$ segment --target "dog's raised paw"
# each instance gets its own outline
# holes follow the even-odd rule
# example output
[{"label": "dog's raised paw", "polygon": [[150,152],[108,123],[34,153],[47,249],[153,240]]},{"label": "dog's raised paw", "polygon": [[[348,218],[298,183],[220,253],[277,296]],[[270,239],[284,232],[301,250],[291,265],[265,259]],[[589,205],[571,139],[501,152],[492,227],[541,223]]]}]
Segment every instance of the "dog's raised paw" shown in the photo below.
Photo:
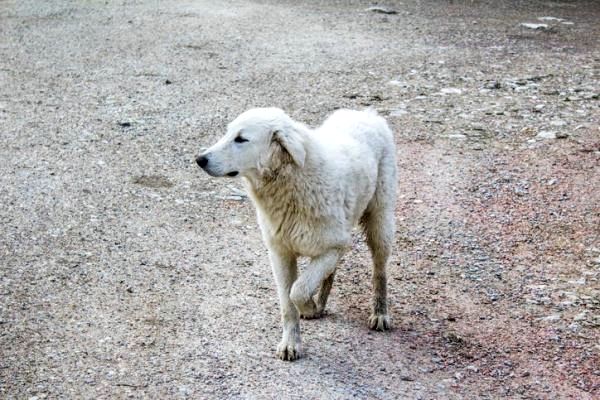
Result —
[{"label": "dog's raised paw", "polygon": [[309,311],[303,310],[300,316],[303,319],[309,320],[312,319],[318,319],[324,316],[325,313],[324,310],[319,310],[315,307],[313,310]]},{"label": "dog's raised paw", "polygon": [[319,310],[316,304],[312,298],[307,301],[302,303],[297,302],[295,305],[299,313],[301,318],[306,319],[313,319],[320,318],[322,314],[322,310]]},{"label": "dog's raised paw", "polygon": [[381,315],[372,314],[369,319],[369,325],[370,329],[380,331],[385,331],[391,329],[391,321],[390,316],[386,314]]},{"label": "dog's raised paw", "polygon": [[298,342],[289,342],[285,340],[282,340],[277,349],[277,355],[281,360],[288,361],[293,361],[301,357],[302,353],[301,344]]}]

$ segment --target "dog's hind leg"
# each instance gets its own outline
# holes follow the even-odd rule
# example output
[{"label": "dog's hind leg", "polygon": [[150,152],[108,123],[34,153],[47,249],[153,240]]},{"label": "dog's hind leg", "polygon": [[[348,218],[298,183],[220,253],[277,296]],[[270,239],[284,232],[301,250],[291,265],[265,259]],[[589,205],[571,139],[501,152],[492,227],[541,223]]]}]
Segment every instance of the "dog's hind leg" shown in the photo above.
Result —
[{"label": "dog's hind leg", "polygon": [[369,319],[369,325],[371,329],[384,331],[390,329],[391,325],[387,307],[387,284],[386,267],[393,243],[395,230],[394,216],[396,189],[396,172],[395,161],[393,157],[390,161],[380,163],[380,174],[375,193],[369,204],[365,213],[361,219],[368,245],[372,253],[373,265],[372,283],[373,295],[373,311]]},{"label": "dog's hind leg", "polygon": [[363,222],[367,243],[372,253],[373,265],[372,281],[373,299],[373,310],[369,320],[369,325],[371,329],[383,331],[390,329],[391,325],[390,319],[387,308],[387,284],[386,265],[391,252],[391,248],[393,241],[394,226],[393,217],[393,213],[380,210],[375,210],[364,216]]},{"label": "dog's hind leg", "polygon": [[[332,249],[319,256],[312,259],[306,270],[297,280],[293,285],[290,294],[291,299],[303,318],[310,319],[319,317],[323,310],[333,282],[333,277],[336,266],[343,252],[338,249]],[[313,297],[319,288],[321,288],[318,298],[318,303],[316,304]]]}]

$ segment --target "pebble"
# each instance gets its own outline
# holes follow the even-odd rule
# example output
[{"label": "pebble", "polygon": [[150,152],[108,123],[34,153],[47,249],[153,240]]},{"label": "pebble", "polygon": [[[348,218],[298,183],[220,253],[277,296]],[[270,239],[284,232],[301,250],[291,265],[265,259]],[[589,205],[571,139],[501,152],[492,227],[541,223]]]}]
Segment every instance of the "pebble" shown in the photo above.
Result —
[{"label": "pebble", "polygon": [[586,319],[587,315],[587,311],[584,311],[576,315],[573,319],[573,321],[581,321]]},{"label": "pebble", "polygon": [[500,89],[501,87],[501,86],[500,82],[496,81],[488,81],[490,82],[486,82],[486,85],[485,83],[484,88],[489,89]]},{"label": "pebble", "polygon": [[223,200],[239,201],[243,201],[244,199],[244,197],[235,195],[230,195],[228,196],[219,196],[216,198]]},{"label": "pebble", "polygon": [[564,139],[569,137],[567,136],[569,136],[567,132],[557,132],[556,134],[556,138],[559,139]]},{"label": "pebble", "polygon": [[440,93],[445,94],[462,94],[462,90],[461,89],[448,87],[449,88],[442,88],[440,91]]},{"label": "pebble", "polygon": [[536,136],[536,137],[544,139],[556,139],[556,133],[553,131],[540,131]]},{"label": "pebble", "polygon": [[389,14],[387,15],[393,14],[397,14],[397,11],[389,8],[378,6],[373,6],[366,9],[366,11],[367,11],[384,14]]},{"label": "pebble", "polygon": [[522,26],[526,28],[536,30],[540,30],[547,29],[549,25],[545,24],[526,23],[521,23],[521,27]]},{"label": "pebble", "polygon": [[229,189],[231,193],[230,194],[231,196],[235,196],[244,198],[248,197],[246,192],[237,188],[232,186],[228,186]]},{"label": "pebble", "polygon": [[551,126],[560,127],[567,125],[567,122],[563,120],[554,120],[550,122],[550,124]]},{"label": "pebble", "polygon": [[408,114],[408,111],[404,109],[397,109],[399,110],[395,110],[391,111],[390,116],[395,117],[402,116]]},{"label": "pebble", "polygon": [[538,17],[537,19],[541,21],[552,21],[561,22],[565,20],[561,18],[559,18],[548,16],[544,16],[546,17]]},{"label": "pebble", "polygon": [[584,277],[582,277],[576,280],[569,280],[568,283],[572,285],[585,285],[586,283],[586,278]]},{"label": "pebble", "polygon": [[467,137],[466,135],[462,134],[451,134],[447,135],[447,138],[452,139],[466,139]]},{"label": "pebble", "polygon": [[558,314],[555,314],[544,317],[538,319],[541,321],[548,322],[555,322],[561,319],[561,316]]}]

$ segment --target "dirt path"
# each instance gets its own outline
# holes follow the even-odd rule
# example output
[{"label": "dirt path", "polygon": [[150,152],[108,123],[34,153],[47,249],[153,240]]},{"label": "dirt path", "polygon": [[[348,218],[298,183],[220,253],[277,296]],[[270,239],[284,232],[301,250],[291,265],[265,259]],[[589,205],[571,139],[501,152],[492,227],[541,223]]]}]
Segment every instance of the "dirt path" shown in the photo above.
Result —
[{"label": "dirt path", "polygon": [[[366,2],[227,2],[226,6],[203,1],[123,2],[0,1],[0,215],[0,398],[376,398],[380,399],[539,398],[591,399],[600,396],[600,139],[599,81],[600,71],[600,7],[595,1],[404,1],[384,3],[395,15],[366,11]],[[192,162],[200,147],[220,137],[226,123],[249,106],[279,105],[296,118],[315,126],[337,107],[374,108],[387,117],[397,135],[400,174],[397,245],[390,269],[390,293],[395,329],[383,335],[367,330],[370,259],[361,236],[340,266],[325,319],[301,322],[307,357],[292,364],[273,357],[280,330],[276,294],[251,204],[238,191],[239,181],[208,179]],[[530,29],[521,23],[547,24],[546,28]]]}]

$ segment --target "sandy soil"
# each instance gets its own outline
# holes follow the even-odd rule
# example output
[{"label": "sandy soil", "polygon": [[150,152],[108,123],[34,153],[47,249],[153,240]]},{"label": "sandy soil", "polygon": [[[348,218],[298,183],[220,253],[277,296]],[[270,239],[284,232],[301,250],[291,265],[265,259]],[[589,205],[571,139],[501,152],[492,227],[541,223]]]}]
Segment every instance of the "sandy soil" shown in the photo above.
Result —
[{"label": "sandy soil", "polygon": [[[589,399],[600,397],[600,91],[600,3],[593,1],[455,1],[409,0],[381,3],[395,15],[366,10],[372,3],[360,1],[295,2],[122,1],[0,1],[0,376],[1,398],[263,398],[484,399],[488,398]],[[396,134],[400,169],[397,245],[389,270],[391,306],[396,329],[384,334],[367,330],[370,260],[363,239],[357,234],[353,249],[340,264],[325,319],[302,322],[306,357],[291,364],[274,358],[280,333],[278,307],[267,258],[250,202],[239,192],[239,180],[211,180],[193,164],[198,150],[221,135],[227,122],[250,106],[281,106],[295,118],[315,126],[337,107],[374,108],[387,117]],[[530,29],[521,23],[546,23],[546,28]]]}]

